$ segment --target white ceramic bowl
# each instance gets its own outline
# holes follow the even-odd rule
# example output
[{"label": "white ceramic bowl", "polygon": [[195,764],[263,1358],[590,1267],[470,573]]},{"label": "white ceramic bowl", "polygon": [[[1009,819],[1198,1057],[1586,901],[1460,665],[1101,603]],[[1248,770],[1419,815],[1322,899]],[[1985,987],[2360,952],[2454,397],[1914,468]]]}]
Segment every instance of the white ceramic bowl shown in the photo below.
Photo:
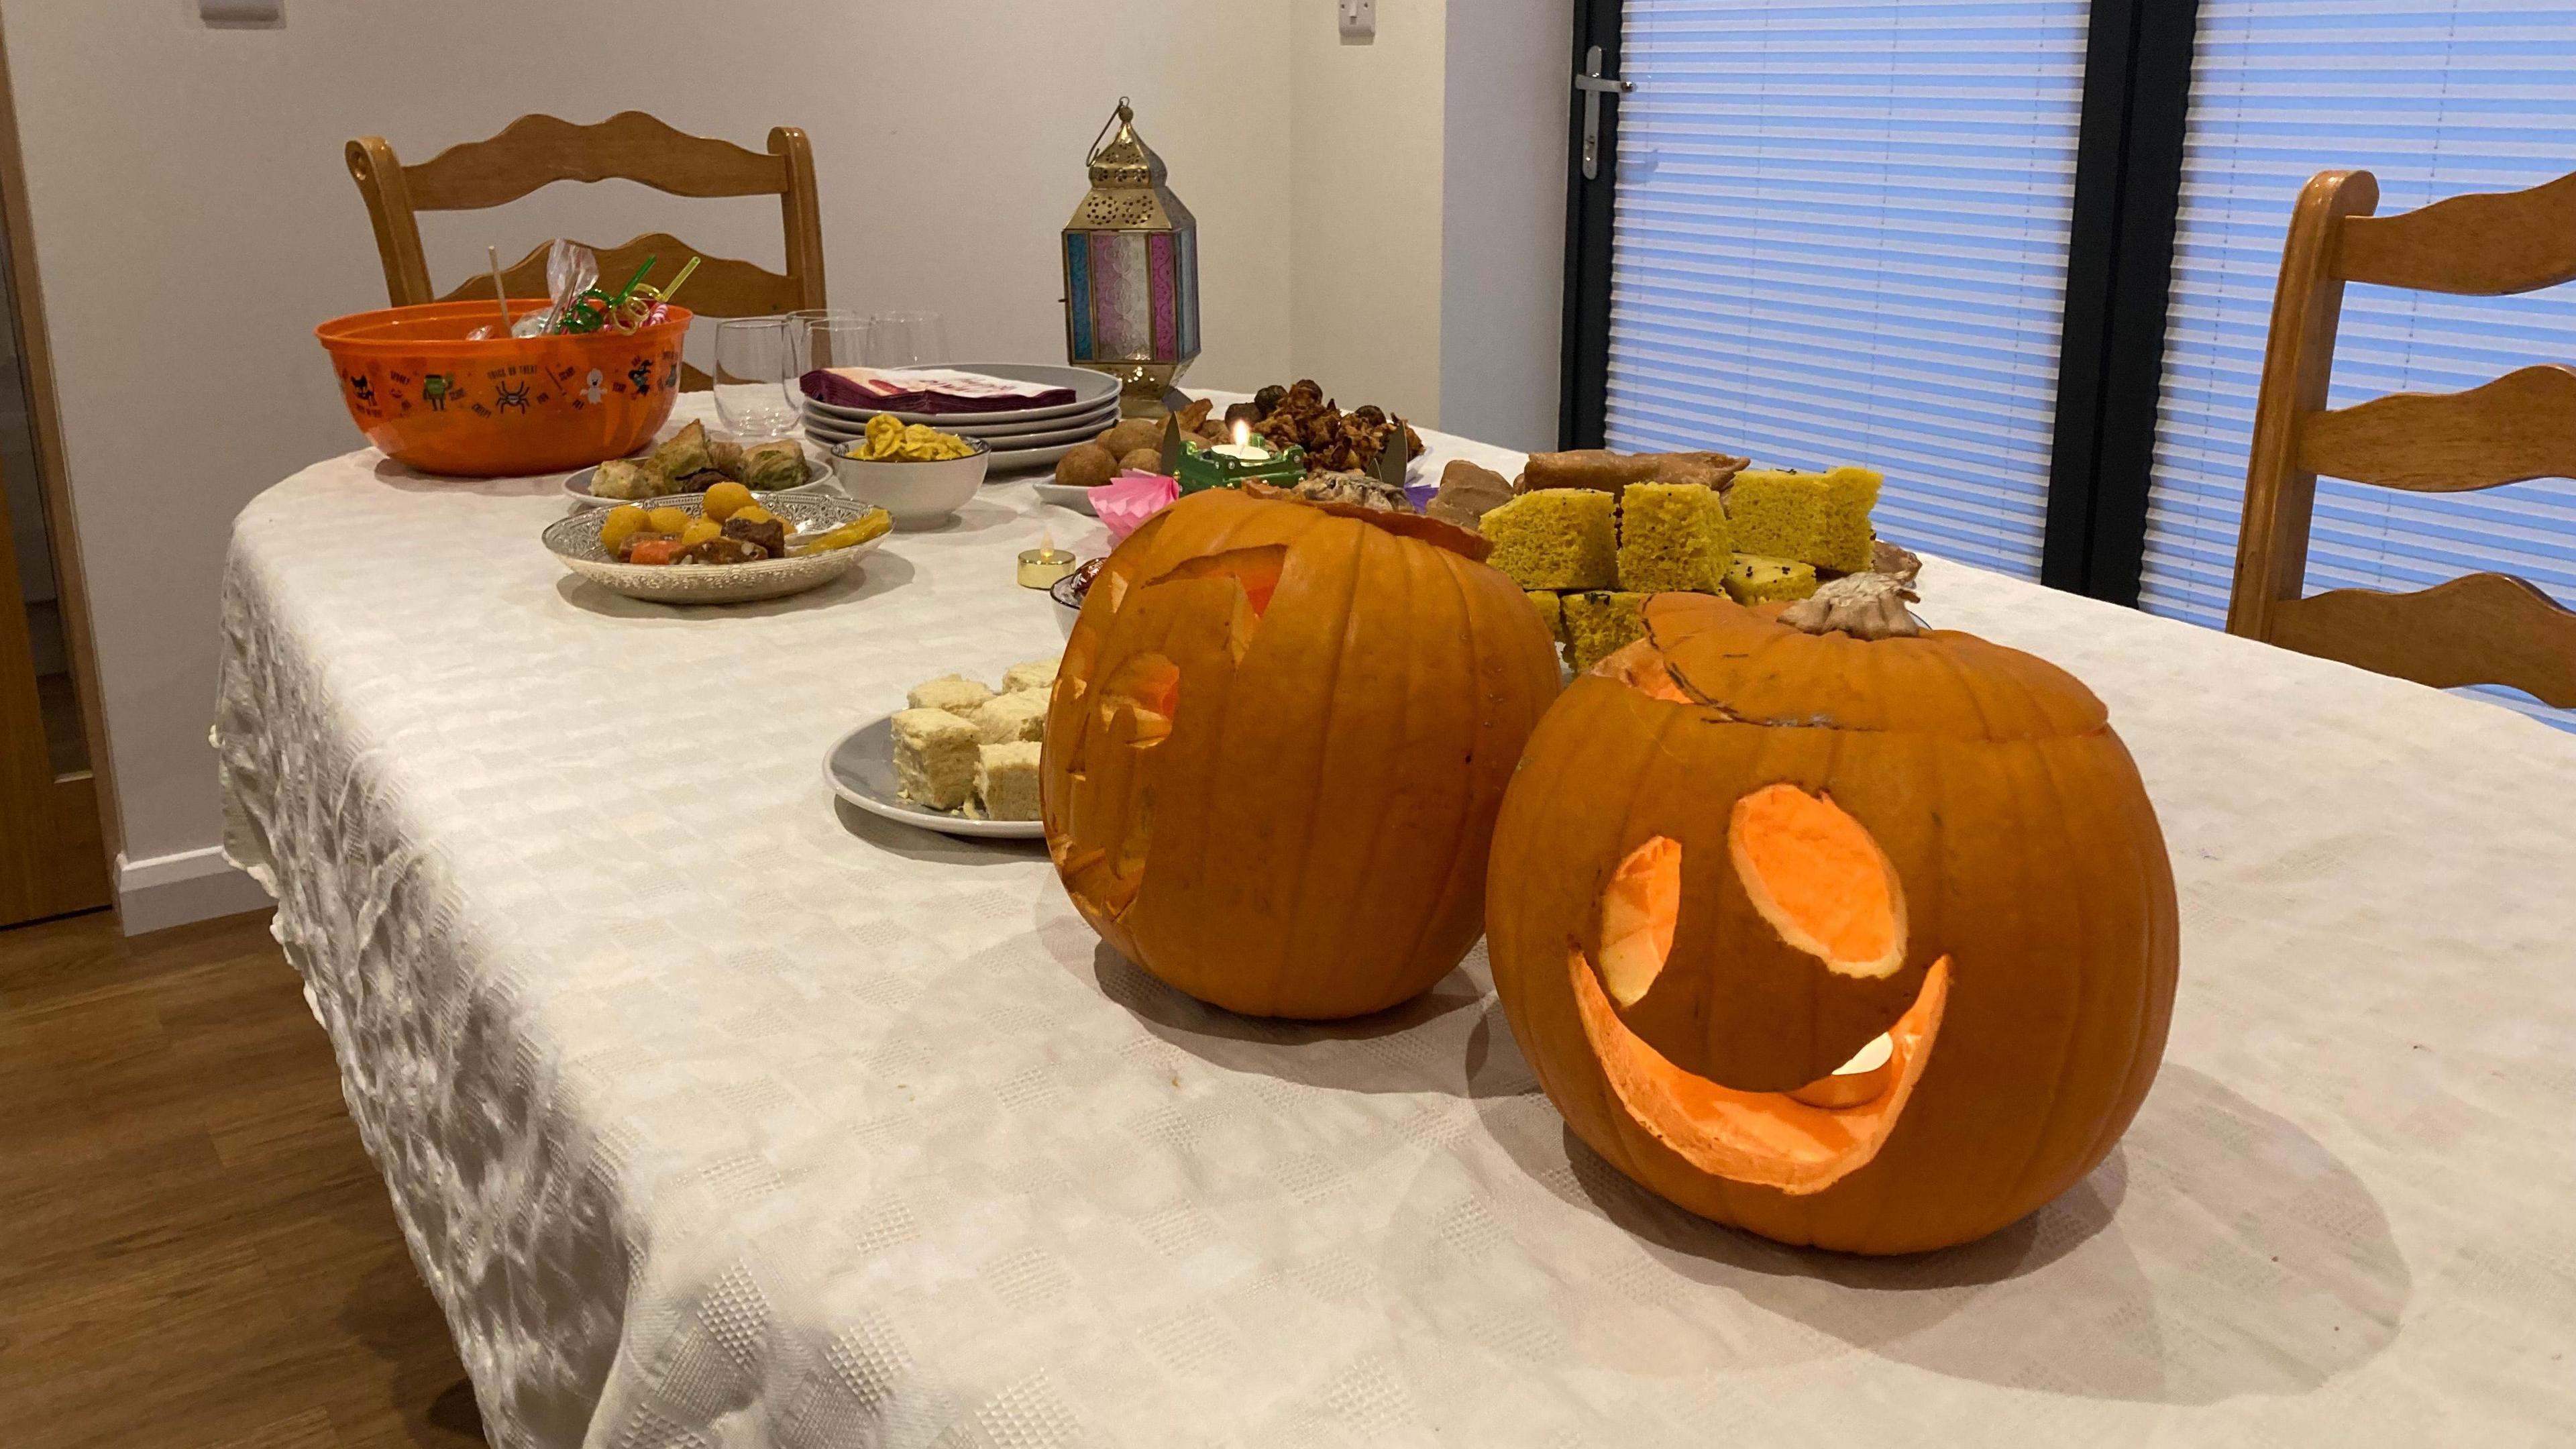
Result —
[{"label": "white ceramic bowl", "polygon": [[991,451],[986,443],[970,440],[974,452],[962,458],[930,461],[868,461],[849,456],[848,451],[859,443],[840,444],[832,453],[832,465],[844,491],[853,500],[885,508],[898,529],[928,527],[946,520],[975,495],[986,473]]}]

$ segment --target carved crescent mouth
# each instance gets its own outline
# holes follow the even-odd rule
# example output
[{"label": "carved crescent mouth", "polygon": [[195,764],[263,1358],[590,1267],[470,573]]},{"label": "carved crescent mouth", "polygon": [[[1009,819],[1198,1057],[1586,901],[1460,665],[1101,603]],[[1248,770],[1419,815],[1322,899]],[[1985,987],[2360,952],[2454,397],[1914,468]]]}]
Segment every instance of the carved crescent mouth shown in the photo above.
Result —
[{"label": "carved crescent mouth", "polygon": [[[1584,954],[1578,947],[1569,953],[1568,973],[1586,1038],[1614,1095],[1634,1123],[1699,1171],[1797,1196],[1820,1192],[1871,1161],[1894,1128],[1933,1051],[1946,1002],[1950,973],[1947,956],[1933,962],[1913,1003],[1886,1034],[1889,1058],[1879,1067],[1835,1074],[1792,1092],[1758,1092],[1729,1088],[1680,1069],[1627,1027],[1609,1000]],[[1874,1081],[1879,1089],[1853,1106],[1822,1106],[1868,1089]]]}]

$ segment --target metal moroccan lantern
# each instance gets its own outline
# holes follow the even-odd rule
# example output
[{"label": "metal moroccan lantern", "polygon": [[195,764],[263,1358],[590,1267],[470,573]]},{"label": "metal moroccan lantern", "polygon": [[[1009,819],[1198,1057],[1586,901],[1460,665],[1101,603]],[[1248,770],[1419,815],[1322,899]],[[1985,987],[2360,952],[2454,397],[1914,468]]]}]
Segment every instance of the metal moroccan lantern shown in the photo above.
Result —
[{"label": "metal moroccan lantern", "polygon": [[1200,350],[1195,217],[1166,186],[1165,163],[1136,135],[1130,102],[1123,96],[1086,158],[1091,186],[1063,233],[1068,359],[1076,365],[1105,372],[1122,380],[1122,412],[1128,416],[1158,416],[1168,410],[1166,395]]}]

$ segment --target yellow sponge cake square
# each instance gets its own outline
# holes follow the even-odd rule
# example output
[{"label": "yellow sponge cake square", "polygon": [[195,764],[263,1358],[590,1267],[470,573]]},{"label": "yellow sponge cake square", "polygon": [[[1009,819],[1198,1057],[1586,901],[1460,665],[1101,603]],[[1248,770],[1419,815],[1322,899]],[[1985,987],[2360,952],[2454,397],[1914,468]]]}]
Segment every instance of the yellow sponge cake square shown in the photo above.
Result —
[{"label": "yellow sponge cake square", "polygon": [[1565,640],[1564,620],[1561,595],[1552,591],[1530,590],[1528,595],[1553,641],[1561,645]]},{"label": "yellow sponge cake square", "polygon": [[1817,590],[1818,580],[1814,567],[1805,562],[1738,553],[1724,581],[1727,594],[1740,604],[1795,601],[1807,598]]},{"label": "yellow sponge cake square", "polygon": [[1566,595],[1562,603],[1570,664],[1579,673],[1627,644],[1644,637],[1642,607],[1648,595],[1634,592],[1593,591]]},{"label": "yellow sponge cake square", "polygon": [[1520,495],[1486,512],[1479,522],[1480,529],[1493,546],[1488,562],[1528,590],[1605,589],[1616,583],[1615,498],[1609,493],[1586,489],[1542,489]]},{"label": "yellow sponge cake square", "polygon": [[1725,504],[1716,489],[1692,484],[1631,483],[1620,496],[1619,541],[1617,560],[1619,589],[1630,592],[1719,592],[1734,548]]},{"label": "yellow sponge cake square", "polygon": [[1838,572],[1860,572],[1869,567],[1873,537],[1870,516],[1882,487],[1882,475],[1864,467],[1837,467],[1821,474],[1758,468],[1737,473],[1726,502],[1737,552],[1800,562]]}]

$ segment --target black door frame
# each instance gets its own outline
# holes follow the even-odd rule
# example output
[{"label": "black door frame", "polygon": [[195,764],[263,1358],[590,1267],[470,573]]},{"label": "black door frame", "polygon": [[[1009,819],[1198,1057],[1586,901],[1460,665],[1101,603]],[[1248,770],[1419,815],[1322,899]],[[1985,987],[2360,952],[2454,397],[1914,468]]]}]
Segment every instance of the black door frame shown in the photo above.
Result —
[{"label": "black door frame", "polygon": [[1602,47],[1602,75],[1619,76],[1623,0],[1572,0],[1575,8],[1569,89],[1567,223],[1561,377],[1559,448],[1602,447],[1606,420],[1606,393],[1610,324],[1610,270],[1618,148],[1616,144],[1619,96],[1614,92],[1600,94],[1597,178],[1586,180],[1582,168],[1585,107],[1583,93],[1572,88],[1571,76],[1584,74],[1592,46]]},{"label": "black door frame", "polygon": [[[2142,566],[2198,0],[2093,0],[2089,18],[2041,579],[2050,586],[2135,606]],[[1582,104],[1569,79],[1568,209],[1559,446],[1602,447],[1605,434],[1612,242],[1617,166],[1617,96],[1603,95],[1598,178],[1581,176]],[[1603,47],[1605,75],[1618,75],[1623,0],[1576,0],[1571,74],[1581,72],[1590,46]]]}]

